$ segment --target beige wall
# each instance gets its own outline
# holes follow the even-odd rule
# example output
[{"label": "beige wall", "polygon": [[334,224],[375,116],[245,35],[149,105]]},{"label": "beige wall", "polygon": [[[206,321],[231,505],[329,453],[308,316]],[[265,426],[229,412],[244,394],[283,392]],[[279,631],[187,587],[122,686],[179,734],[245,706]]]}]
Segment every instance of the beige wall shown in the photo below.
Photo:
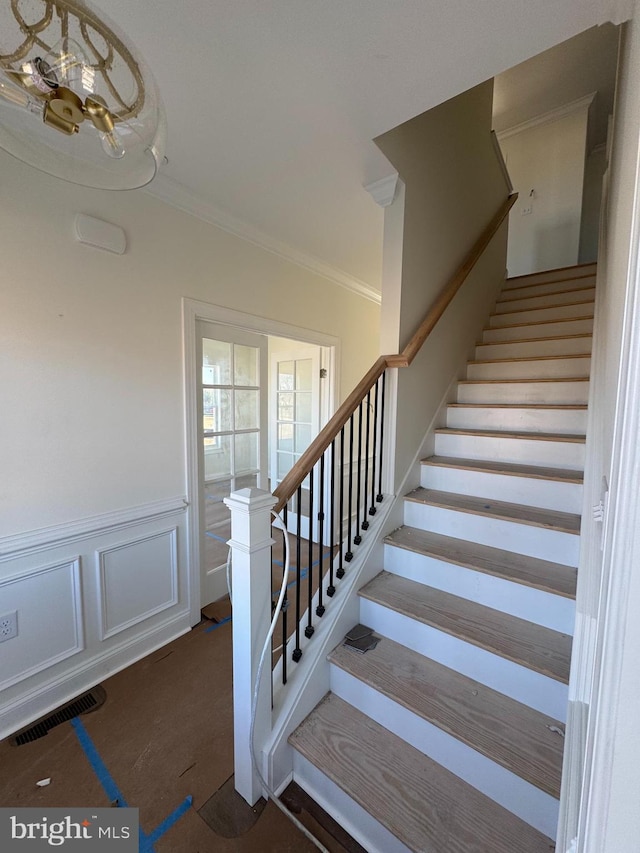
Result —
[{"label": "beige wall", "polygon": [[508,269],[510,277],[541,270],[568,266],[578,263],[588,112],[586,104],[577,111],[561,118],[538,125],[501,139],[500,143],[514,188],[520,194],[510,216],[508,258]]},{"label": "beige wall", "polygon": [[[384,343],[389,350],[395,338],[401,350],[406,345],[428,309],[509,193],[490,136],[493,85],[489,80],[378,138],[376,142],[398,171],[406,187],[385,214],[385,247],[401,266],[401,273],[386,264],[383,286]],[[504,227],[458,294],[410,368],[399,370],[397,419],[396,484],[403,479],[450,384],[458,374],[486,318],[498,287],[504,279],[506,231]],[[405,224],[401,250],[390,245],[401,233],[402,220]]]},{"label": "beige wall", "polygon": [[[378,354],[379,306],[304,269],[165,204],[143,191],[110,193],[76,187],[40,173],[0,153],[2,254],[0,328],[0,383],[2,431],[0,446],[0,535],[16,533],[186,493],[185,472],[181,297],[188,297],[336,336],[341,342],[340,390],[346,395]],[[127,233],[129,245],[125,255],[117,256],[79,244],[73,237],[73,220],[78,211],[121,225]]]}]

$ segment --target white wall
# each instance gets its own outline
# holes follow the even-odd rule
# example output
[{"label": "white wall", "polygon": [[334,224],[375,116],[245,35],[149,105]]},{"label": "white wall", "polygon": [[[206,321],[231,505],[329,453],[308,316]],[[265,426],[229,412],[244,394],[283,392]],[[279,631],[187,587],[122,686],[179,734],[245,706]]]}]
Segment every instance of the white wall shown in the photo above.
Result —
[{"label": "white wall", "polygon": [[[377,355],[379,306],[289,262],[176,209],[143,192],[108,193],[67,185],[0,153],[2,261],[0,324],[0,612],[18,610],[20,637],[0,646],[0,659],[13,661],[7,670],[14,683],[3,691],[0,703],[0,735],[45,711],[188,628],[189,510],[185,508],[186,481],[182,325],[182,296],[335,336],[341,345],[340,389],[347,394]],[[75,213],[83,212],[123,226],[129,239],[127,253],[120,257],[79,244],[72,235]],[[42,618],[42,604],[55,602]]]},{"label": "white wall", "polygon": [[578,260],[580,264],[595,262],[598,256],[599,226],[603,177],[607,164],[606,145],[602,144],[593,149],[586,159],[585,167],[579,255]]},{"label": "white wall", "polygon": [[[378,138],[376,142],[398,171],[404,184],[395,202],[385,210],[385,250],[395,261],[385,260],[383,287],[383,345],[386,352],[401,351],[419,326],[426,313],[509,193],[491,139],[492,84],[489,80]],[[485,321],[497,289],[504,280],[506,228],[502,228],[428,340],[410,368],[398,370],[397,441],[395,467],[396,485],[403,480],[426,432]],[[402,248],[396,245],[402,234]]]},{"label": "white wall", "polygon": [[517,132],[506,131],[498,135],[509,173],[519,198],[510,215],[507,268],[511,277],[536,271],[572,265],[578,263],[588,114],[588,105],[584,104],[565,116],[530,126]]}]

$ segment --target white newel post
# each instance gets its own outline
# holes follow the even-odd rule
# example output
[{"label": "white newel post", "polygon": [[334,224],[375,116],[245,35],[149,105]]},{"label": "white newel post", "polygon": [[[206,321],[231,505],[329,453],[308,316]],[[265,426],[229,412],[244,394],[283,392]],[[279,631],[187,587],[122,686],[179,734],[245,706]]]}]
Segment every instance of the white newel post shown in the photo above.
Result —
[{"label": "white newel post", "polygon": [[[277,501],[271,493],[255,488],[246,488],[233,493],[224,501],[231,512],[231,521],[232,583],[233,616],[232,620],[233,654],[234,746],[235,789],[251,806],[262,796],[262,787],[252,765],[250,739],[251,711],[258,664],[271,621],[271,547],[274,541],[271,537],[271,512]],[[254,730],[254,741],[258,746],[264,743],[271,727],[271,660],[269,654],[265,663],[258,697]]]}]

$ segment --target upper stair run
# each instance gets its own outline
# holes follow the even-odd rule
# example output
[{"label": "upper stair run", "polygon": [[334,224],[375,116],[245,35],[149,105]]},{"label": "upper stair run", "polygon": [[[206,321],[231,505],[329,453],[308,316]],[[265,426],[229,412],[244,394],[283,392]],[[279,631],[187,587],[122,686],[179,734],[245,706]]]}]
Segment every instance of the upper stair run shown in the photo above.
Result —
[{"label": "upper stair run", "polygon": [[362,654],[340,644],[329,657],[331,691],[292,736],[295,780],[342,822],[347,830],[371,853],[543,853],[555,850],[577,571],[595,279],[595,264],[508,279],[447,412],[445,423],[434,432],[435,454],[422,462],[420,483],[404,497],[404,525],[384,538],[384,570],[361,589],[359,619],[381,638],[376,648]]}]

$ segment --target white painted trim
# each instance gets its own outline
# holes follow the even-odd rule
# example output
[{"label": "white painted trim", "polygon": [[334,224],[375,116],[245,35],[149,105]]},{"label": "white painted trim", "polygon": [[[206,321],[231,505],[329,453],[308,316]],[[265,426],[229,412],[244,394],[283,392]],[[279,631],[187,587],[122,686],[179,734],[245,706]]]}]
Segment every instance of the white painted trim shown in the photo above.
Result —
[{"label": "white painted trim", "polygon": [[0,538],[0,563],[39,552],[55,546],[65,545],[100,534],[121,530],[145,522],[182,512],[189,506],[185,497],[177,496],[137,506],[105,513],[87,518]]},{"label": "white painted trim", "polygon": [[[178,574],[177,527],[173,527],[95,550],[97,579],[98,605],[100,617],[99,632],[99,637],[101,641],[108,639],[178,604]],[[128,548],[138,544],[160,538],[170,535],[171,583],[171,595],[167,601],[138,615],[124,623],[108,628],[109,616],[107,609],[106,571],[105,558],[108,554]]]},{"label": "white painted trim", "polygon": [[622,713],[620,695],[623,688],[623,669],[633,652],[624,646],[629,622],[637,616],[638,600],[631,597],[633,577],[640,558],[639,511],[637,485],[640,468],[640,448],[638,441],[640,426],[640,327],[638,322],[640,301],[640,170],[638,166],[637,140],[633,140],[635,156],[635,176],[633,192],[633,217],[629,242],[629,255],[616,406],[613,414],[614,432],[612,446],[610,497],[610,518],[604,542],[603,564],[605,569],[601,594],[594,688],[587,737],[587,762],[578,848],[585,853],[601,853],[609,849],[608,838],[620,831],[620,826],[610,826],[610,813],[620,806],[611,802],[616,753],[626,749],[617,730]]},{"label": "white painted trim", "polygon": [[387,207],[395,201],[399,178],[398,172],[393,174],[372,182],[363,187],[372,197],[377,204],[382,207]]},{"label": "white painted trim", "polygon": [[158,175],[153,182],[145,191],[167,204],[217,227],[222,230],[274,254],[309,271],[362,297],[379,304],[381,300],[381,293],[370,285],[330,265],[318,258],[285,243],[222,210],[166,175]]},{"label": "white painted trim", "polygon": [[5,587],[33,577],[66,568],[70,569],[73,592],[73,600],[75,639],[75,643],[67,649],[41,661],[30,668],[22,671],[16,676],[0,681],[0,691],[18,683],[84,650],[85,646],[84,639],[80,577],[80,557],[75,557],[57,563],[22,572],[0,581],[0,591]]},{"label": "white painted trim", "polygon": [[[185,417],[185,445],[187,485],[187,505],[197,509],[199,504],[198,432],[197,409],[197,345],[196,322],[202,320],[235,327],[256,333],[295,340],[329,348],[332,354],[329,376],[331,384],[328,391],[330,414],[334,411],[335,400],[339,399],[340,339],[322,332],[246,313],[201,301],[183,297],[182,306],[184,383],[183,394]],[[189,512],[188,537],[189,562],[188,581],[188,599],[190,606],[192,627],[200,621],[200,598],[201,526],[199,512]]]},{"label": "white painted trim", "polygon": [[496,132],[498,140],[501,141],[517,134],[545,124],[550,123],[569,116],[581,110],[588,108],[593,101],[597,93],[593,92],[580,98],[506,129]]}]

